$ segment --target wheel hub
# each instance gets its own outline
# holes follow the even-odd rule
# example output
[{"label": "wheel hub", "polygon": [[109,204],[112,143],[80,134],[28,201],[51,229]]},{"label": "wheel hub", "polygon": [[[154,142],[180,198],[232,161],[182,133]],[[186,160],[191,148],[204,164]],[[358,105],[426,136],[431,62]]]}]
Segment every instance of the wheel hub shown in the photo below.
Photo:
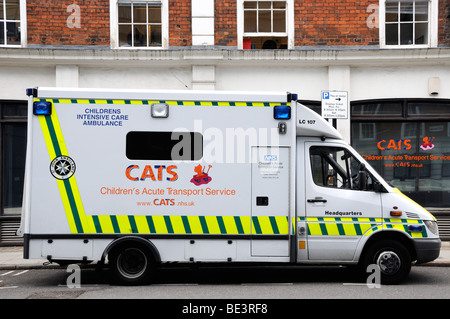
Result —
[{"label": "wheel hub", "polygon": [[383,273],[392,275],[399,271],[401,265],[401,261],[399,257],[395,252],[391,251],[384,251],[378,256],[377,263],[380,269]]},{"label": "wheel hub", "polygon": [[144,253],[138,249],[130,248],[125,250],[120,256],[117,263],[119,272],[125,277],[130,279],[139,277],[144,273],[147,267],[147,259]]}]

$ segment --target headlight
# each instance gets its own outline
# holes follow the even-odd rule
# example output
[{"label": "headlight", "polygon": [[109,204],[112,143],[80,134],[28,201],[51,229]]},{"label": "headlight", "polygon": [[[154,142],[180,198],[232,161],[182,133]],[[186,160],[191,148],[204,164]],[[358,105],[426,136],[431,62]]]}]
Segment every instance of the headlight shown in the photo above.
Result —
[{"label": "headlight", "polygon": [[434,235],[439,236],[439,232],[437,223],[436,221],[426,220],[424,222],[426,226]]}]

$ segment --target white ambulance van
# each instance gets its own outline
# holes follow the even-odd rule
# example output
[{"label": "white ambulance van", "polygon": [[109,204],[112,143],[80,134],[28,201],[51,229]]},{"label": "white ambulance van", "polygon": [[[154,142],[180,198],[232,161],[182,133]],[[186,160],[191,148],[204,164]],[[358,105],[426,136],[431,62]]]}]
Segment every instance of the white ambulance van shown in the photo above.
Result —
[{"label": "white ambulance van", "polygon": [[24,238],[24,259],[43,258],[62,264],[89,262],[108,263],[119,283],[132,284],[144,283],[162,263],[183,262],[267,263],[360,265],[364,269],[373,263],[379,267],[382,283],[398,283],[408,275],[412,264],[432,261],[438,257],[441,243],[435,218],[423,208],[390,186],[345,142],[337,131],[316,113],[298,103],[296,94],[263,92],[181,91],[163,91],[49,88],[40,87],[26,90],[29,97],[27,158],[22,220],[19,232]]}]

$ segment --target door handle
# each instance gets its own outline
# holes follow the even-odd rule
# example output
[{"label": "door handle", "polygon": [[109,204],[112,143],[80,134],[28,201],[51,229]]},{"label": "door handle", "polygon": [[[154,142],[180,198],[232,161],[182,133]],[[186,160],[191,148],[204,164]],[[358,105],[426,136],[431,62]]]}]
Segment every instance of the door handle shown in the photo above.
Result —
[{"label": "door handle", "polygon": [[327,200],[322,198],[316,198],[312,199],[308,199],[307,202],[310,203],[314,203],[318,202],[325,203],[327,202]]}]

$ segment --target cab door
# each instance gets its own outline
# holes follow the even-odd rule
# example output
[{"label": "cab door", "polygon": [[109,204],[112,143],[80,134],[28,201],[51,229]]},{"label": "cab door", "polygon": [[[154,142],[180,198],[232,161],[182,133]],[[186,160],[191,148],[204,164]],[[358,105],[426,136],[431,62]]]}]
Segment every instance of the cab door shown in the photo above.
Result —
[{"label": "cab door", "polygon": [[317,143],[305,142],[304,148],[305,152],[305,217],[307,228],[308,260],[330,260],[349,261],[353,260],[357,246],[362,237],[368,234],[372,228],[381,223],[381,194],[363,185],[373,185],[374,181],[369,179],[362,185],[358,179],[366,179],[368,175],[359,174],[361,166],[359,161],[345,145],[339,144],[319,142]]}]

